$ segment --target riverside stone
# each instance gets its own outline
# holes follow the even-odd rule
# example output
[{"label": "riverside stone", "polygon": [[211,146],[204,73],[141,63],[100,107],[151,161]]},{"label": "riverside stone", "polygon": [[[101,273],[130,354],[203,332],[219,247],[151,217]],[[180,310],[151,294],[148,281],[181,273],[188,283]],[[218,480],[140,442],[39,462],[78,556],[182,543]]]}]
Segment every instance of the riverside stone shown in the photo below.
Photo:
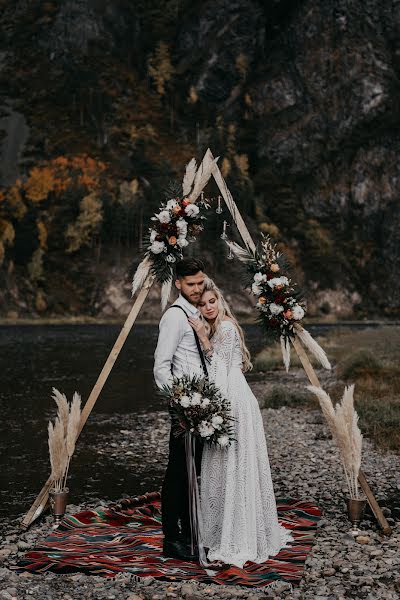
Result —
[{"label": "riverside stone", "polygon": [[[122,573],[112,580],[78,574],[57,575],[50,573],[32,576],[28,573],[17,575],[4,566],[0,567],[0,587],[10,595],[8,589],[15,588],[17,597],[26,597],[38,600],[70,596],[72,600],[107,600],[112,596],[120,600],[163,600],[167,597],[189,600],[203,600],[207,598],[239,598],[243,600],[260,600],[268,598],[312,600],[326,598],[337,600],[373,596],[373,600],[395,599],[398,595],[400,580],[396,578],[399,571],[398,546],[400,538],[400,526],[395,522],[393,537],[382,538],[374,520],[370,518],[363,520],[359,537],[348,536],[350,525],[345,510],[344,499],[347,493],[343,484],[343,476],[334,443],[329,436],[315,437],[316,432],[327,430],[324,422],[315,422],[319,412],[285,408],[281,410],[262,410],[268,440],[268,450],[276,496],[291,496],[306,500],[312,495],[322,510],[324,523],[317,530],[316,542],[306,564],[303,578],[299,587],[292,590],[284,582],[273,590],[256,591],[249,588],[190,582],[164,582],[151,577],[137,579],[126,573]],[[144,414],[140,430],[137,425],[138,420],[126,415],[108,441],[116,447],[116,467],[126,454],[120,439],[128,437],[144,471],[155,453],[160,463],[160,471],[164,468],[169,429],[167,412]],[[372,489],[379,489],[389,496],[394,487],[400,464],[399,457],[390,453],[381,453],[366,439],[364,443],[363,465]],[[11,539],[1,541],[0,552],[6,549],[5,565],[13,563],[26,543],[30,548],[51,531],[52,519],[48,514],[40,523],[34,523],[29,531],[19,536],[18,529],[8,528],[7,534]],[[91,502],[67,507],[69,512],[102,506],[104,502],[97,498]],[[157,424],[157,448],[152,447],[146,440],[146,431],[152,431]],[[312,443],[317,468],[314,472],[309,469],[309,448]],[[361,592],[361,586],[372,588]],[[119,429],[130,432],[121,435]],[[7,596],[0,600],[11,600]]]}]

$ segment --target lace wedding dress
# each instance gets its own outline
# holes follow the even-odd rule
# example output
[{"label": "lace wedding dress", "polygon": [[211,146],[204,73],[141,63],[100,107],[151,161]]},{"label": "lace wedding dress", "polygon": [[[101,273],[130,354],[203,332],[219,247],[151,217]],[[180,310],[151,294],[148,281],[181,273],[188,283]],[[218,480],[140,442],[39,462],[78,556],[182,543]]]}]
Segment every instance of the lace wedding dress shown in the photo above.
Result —
[{"label": "lace wedding dress", "polygon": [[230,401],[234,425],[234,435],[236,439],[229,447],[221,448],[205,444],[202,457],[200,498],[201,502],[202,528],[201,536],[203,545],[209,549],[208,561],[220,561],[241,567],[248,561],[260,563],[275,555],[293,539],[290,532],[279,524],[262,418],[258,403],[242,373],[242,357],[239,334],[232,321],[223,321],[218,331],[213,338],[213,353],[209,370],[209,377]]}]

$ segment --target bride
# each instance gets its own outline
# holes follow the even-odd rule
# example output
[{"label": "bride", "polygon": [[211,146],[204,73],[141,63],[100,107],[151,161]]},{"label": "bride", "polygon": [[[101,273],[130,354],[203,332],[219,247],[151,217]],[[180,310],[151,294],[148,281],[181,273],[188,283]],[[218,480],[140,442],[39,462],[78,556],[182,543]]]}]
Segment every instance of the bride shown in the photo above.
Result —
[{"label": "bride", "polygon": [[252,367],[242,331],[220,291],[211,279],[207,279],[198,307],[205,321],[189,316],[189,321],[199,338],[209,365],[209,377],[230,402],[234,424],[234,440],[229,447],[223,449],[208,445],[204,446],[202,459],[200,500],[202,519],[201,539],[204,547],[209,549],[207,558],[210,562],[215,561],[242,567],[248,560],[260,564],[275,555],[293,539],[290,532],[279,524],[262,418],[258,403],[243,374]]}]

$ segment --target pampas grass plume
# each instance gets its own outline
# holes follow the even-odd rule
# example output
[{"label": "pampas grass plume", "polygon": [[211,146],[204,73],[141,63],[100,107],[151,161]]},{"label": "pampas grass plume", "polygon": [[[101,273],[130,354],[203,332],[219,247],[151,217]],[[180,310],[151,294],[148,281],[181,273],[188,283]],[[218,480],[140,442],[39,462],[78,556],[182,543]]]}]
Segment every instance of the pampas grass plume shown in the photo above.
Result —
[{"label": "pampas grass plume", "polygon": [[64,429],[64,436],[66,436],[68,423],[69,407],[68,402],[66,396],[54,387],[53,386],[52,391],[53,392],[52,397],[56,403],[58,408],[58,417],[63,425]]},{"label": "pampas grass plume", "polygon": [[347,485],[348,485],[351,498],[359,499],[358,486],[358,476],[361,466],[362,444],[362,435],[358,423],[358,415],[354,408],[354,384],[345,388],[341,402],[339,402],[334,409],[330,396],[321,388],[314,386],[307,386],[307,388],[317,396],[323,413],[338,447],[345,474]]},{"label": "pampas grass plume", "polygon": [[79,394],[75,391],[73,398],[70,408],[69,418],[68,421],[67,436],[66,440],[68,457],[72,457],[75,447],[76,442],[79,432],[80,421],[81,413],[81,398]]},{"label": "pampas grass plume", "polygon": [[186,166],[185,174],[183,180],[182,187],[183,197],[188,196],[190,192],[195,178],[197,167],[195,158],[192,158],[190,162]]},{"label": "pampas grass plume", "polygon": [[60,492],[65,490],[70,461],[75,449],[76,440],[80,432],[81,406],[81,396],[75,391],[71,405],[70,406],[65,395],[54,388],[52,390],[52,397],[56,402],[58,409],[56,418],[54,424],[50,421],[48,425],[48,442],[51,470],[51,477],[55,491]]}]

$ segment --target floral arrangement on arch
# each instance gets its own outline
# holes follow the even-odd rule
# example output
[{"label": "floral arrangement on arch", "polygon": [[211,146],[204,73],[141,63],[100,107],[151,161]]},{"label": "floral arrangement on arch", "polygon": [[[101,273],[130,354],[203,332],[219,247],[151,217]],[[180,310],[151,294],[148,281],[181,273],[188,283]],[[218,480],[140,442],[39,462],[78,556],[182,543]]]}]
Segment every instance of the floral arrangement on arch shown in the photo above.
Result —
[{"label": "floral arrangement on arch", "polygon": [[256,307],[259,313],[259,319],[265,331],[280,340],[284,365],[288,371],[290,364],[290,341],[297,337],[327,370],[331,368],[329,361],[323,349],[302,326],[301,322],[306,314],[306,306],[301,293],[288,276],[283,273],[287,270],[287,263],[282,253],[278,252],[270,237],[262,234],[260,249],[256,249],[253,254],[249,249],[244,249],[234,242],[227,242],[234,253],[242,262],[246,264],[248,277],[247,286],[257,299]]},{"label": "floral arrangement on arch", "polygon": [[171,385],[163,388],[160,392],[167,397],[173,413],[172,424],[174,435],[178,436],[189,432],[194,436],[222,448],[228,446],[234,440],[232,422],[230,402],[222,396],[219,389],[206,378],[196,377],[190,377],[185,375],[181,377],[173,377]]},{"label": "floral arrangement on arch", "polygon": [[281,271],[286,266],[283,256],[276,250],[269,237],[263,237],[261,243],[261,252],[256,254],[253,261],[249,265],[249,270],[252,275],[251,289],[253,294],[257,297],[257,306],[263,323],[277,335],[287,338],[294,335],[294,324],[302,320],[306,313],[306,306],[302,300],[301,295],[286,275],[281,275]]},{"label": "floral arrangement on arch", "polygon": [[137,268],[132,284],[132,296],[143,285],[150,272],[162,286],[161,295],[161,304],[163,309],[165,308],[170,294],[173,278],[173,264],[183,257],[183,251],[191,242],[195,241],[197,236],[204,229],[203,222],[205,218],[201,211],[210,207],[204,197],[202,191],[210,176],[215,165],[215,160],[208,157],[198,167],[194,158],[187,164],[182,184],[171,189],[168,199],[161,203],[158,211],[151,219],[151,224],[148,231],[148,246],[144,258]]},{"label": "floral arrangement on arch", "polygon": [[202,221],[206,218],[200,213],[199,203],[202,207],[207,207],[207,204],[202,200],[197,204],[192,203],[188,198],[173,198],[164,203],[162,203],[158,212],[151,219],[153,223],[149,230],[149,239],[148,256],[150,256],[153,262],[153,268],[157,269],[156,263],[160,263],[159,268],[166,266],[165,263],[173,263],[183,257],[182,250],[190,244],[188,243],[196,240],[196,236],[203,230],[203,225]]}]

